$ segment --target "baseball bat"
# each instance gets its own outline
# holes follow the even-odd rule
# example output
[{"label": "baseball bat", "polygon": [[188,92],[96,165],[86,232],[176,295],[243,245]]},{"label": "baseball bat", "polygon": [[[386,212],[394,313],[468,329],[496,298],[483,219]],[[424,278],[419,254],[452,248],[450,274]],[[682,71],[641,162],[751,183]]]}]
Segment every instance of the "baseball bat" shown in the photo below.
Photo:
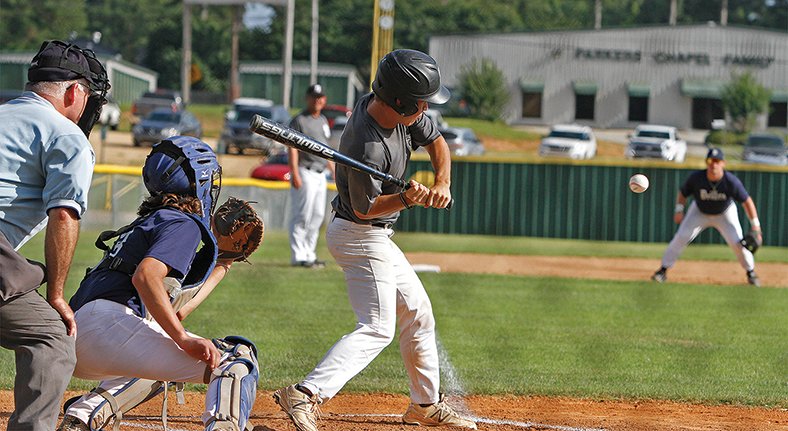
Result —
[{"label": "baseball bat", "polygon": [[[345,155],[318,141],[293,129],[275,122],[260,115],[256,114],[252,117],[249,127],[251,131],[282,144],[349,167],[360,172],[365,173],[377,179],[394,184],[406,190],[410,188],[410,183],[386,173],[385,173]],[[454,202],[453,198],[445,209],[449,210]]]}]

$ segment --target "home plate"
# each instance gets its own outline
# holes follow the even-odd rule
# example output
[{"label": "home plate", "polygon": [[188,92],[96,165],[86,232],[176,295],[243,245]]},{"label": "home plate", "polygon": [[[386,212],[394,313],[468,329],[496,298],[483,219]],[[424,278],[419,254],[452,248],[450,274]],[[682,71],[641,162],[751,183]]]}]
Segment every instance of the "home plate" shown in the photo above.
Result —
[{"label": "home plate", "polygon": [[437,273],[441,272],[440,268],[441,267],[437,265],[425,264],[413,264],[412,267],[413,268],[415,272],[432,272]]}]

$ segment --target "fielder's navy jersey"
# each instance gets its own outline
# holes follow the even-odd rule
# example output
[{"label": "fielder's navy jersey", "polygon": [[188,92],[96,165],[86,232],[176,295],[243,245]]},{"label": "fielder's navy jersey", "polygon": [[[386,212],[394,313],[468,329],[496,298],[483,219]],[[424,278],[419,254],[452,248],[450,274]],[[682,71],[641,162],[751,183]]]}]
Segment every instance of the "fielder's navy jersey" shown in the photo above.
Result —
[{"label": "fielder's navy jersey", "polygon": [[[360,99],[346,125],[341,139],[339,151],[354,159],[398,178],[403,178],[412,152],[417,147],[430,144],[441,136],[436,126],[426,115],[421,114],[412,126],[398,125],[392,129],[384,129],[368,114],[367,108],[375,93],[370,93]],[[355,215],[354,210],[366,215],[378,196],[400,193],[401,187],[373,178],[369,175],[338,164],[336,171],[336,183],[338,195],[332,202],[332,206],[336,213],[343,218],[362,224],[383,223],[394,223],[399,216],[399,212],[370,220],[361,220]]]},{"label": "fielder's navy jersey", "polygon": [[[111,250],[109,256],[122,258],[124,262],[137,264],[147,257],[154,258],[165,264],[171,269],[168,276],[182,280],[189,271],[197,249],[201,242],[201,232],[196,220],[177,210],[164,208],[156,211],[131,230],[119,236]],[[70,301],[71,308],[75,311],[88,302],[98,299],[103,299],[126,305],[142,318],[144,314],[142,301],[131,280],[131,275],[109,269],[99,269],[87,275]]]},{"label": "fielder's navy jersey", "polygon": [[701,212],[705,214],[719,214],[725,211],[733,201],[742,202],[748,199],[749,195],[742,183],[737,177],[728,171],[724,171],[723,177],[718,182],[712,182],[708,179],[706,170],[700,170],[692,173],[680,189],[680,192],[686,197],[692,196]]}]

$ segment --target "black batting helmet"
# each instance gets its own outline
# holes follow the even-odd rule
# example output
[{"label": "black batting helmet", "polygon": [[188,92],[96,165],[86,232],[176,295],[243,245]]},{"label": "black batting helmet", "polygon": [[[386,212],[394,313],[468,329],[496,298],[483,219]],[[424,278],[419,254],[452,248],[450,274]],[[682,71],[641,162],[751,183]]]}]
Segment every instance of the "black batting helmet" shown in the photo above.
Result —
[{"label": "black batting helmet", "polygon": [[400,49],[389,53],[380,61],[375,78],[372,84],[372,89],[376,96],[402,115],[412,115],[418,112],[418,101],[422,100],[432,103],[441,104],[446,102],[450,97],[450,91],[441,84],[440,72],[436,61],[428,55],[417,50]]}]

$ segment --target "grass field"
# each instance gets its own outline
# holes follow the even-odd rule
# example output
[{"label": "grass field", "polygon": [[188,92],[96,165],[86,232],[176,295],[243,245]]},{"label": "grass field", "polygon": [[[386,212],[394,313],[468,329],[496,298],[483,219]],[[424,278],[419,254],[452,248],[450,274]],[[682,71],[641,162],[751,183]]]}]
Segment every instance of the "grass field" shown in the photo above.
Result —
[{"label": "grass field", "polygon": [[[477,394],[527,394],[564,395],[597,398],[646,398],[788,407],[788,340],[784,333],[788,323],[788,292],[784,289],[750,289],[738,287],[670,284],[659,288],[650,283],[443,273],[421,275],[433,303],[440,340],[465,390]],[[239,334],[253,339],[261,352],[261,388],[270,390],[296,381],[308,373],[334,341],[354,327],[355,319],[347,301],[343,276],[335,264],[319,271],[290,268],[286,233],[268,231],[264,247],[253,257],[253,265],[235,264],[226,282],[184,323],[190,331],[209,337]],[[405,251],[463,251],[530,254],[585,254],[658,258],[665,244],[599,243],[494,237],[397,234],[395,239]],[[406,393],[407,381],[395,341],[371,366],[349,383],[346,390]],[[96,232],[83,232],[69,283],[69,295],[73,292],[85,267],[96,262],[100,253],[92,245]],[[724,246],[691,246],[683,258],[733,259],[729,250]],[[0,349],[0,388],[13,387],[13,355]],[[758,260],[788,262],[788,249],[764,249]],[[41,256],[41,236],[22,250],[29,257]],[[90,388],[93,383],[74,379],[72,388]],[[322,239],[319,254],[328,258]]]}]

